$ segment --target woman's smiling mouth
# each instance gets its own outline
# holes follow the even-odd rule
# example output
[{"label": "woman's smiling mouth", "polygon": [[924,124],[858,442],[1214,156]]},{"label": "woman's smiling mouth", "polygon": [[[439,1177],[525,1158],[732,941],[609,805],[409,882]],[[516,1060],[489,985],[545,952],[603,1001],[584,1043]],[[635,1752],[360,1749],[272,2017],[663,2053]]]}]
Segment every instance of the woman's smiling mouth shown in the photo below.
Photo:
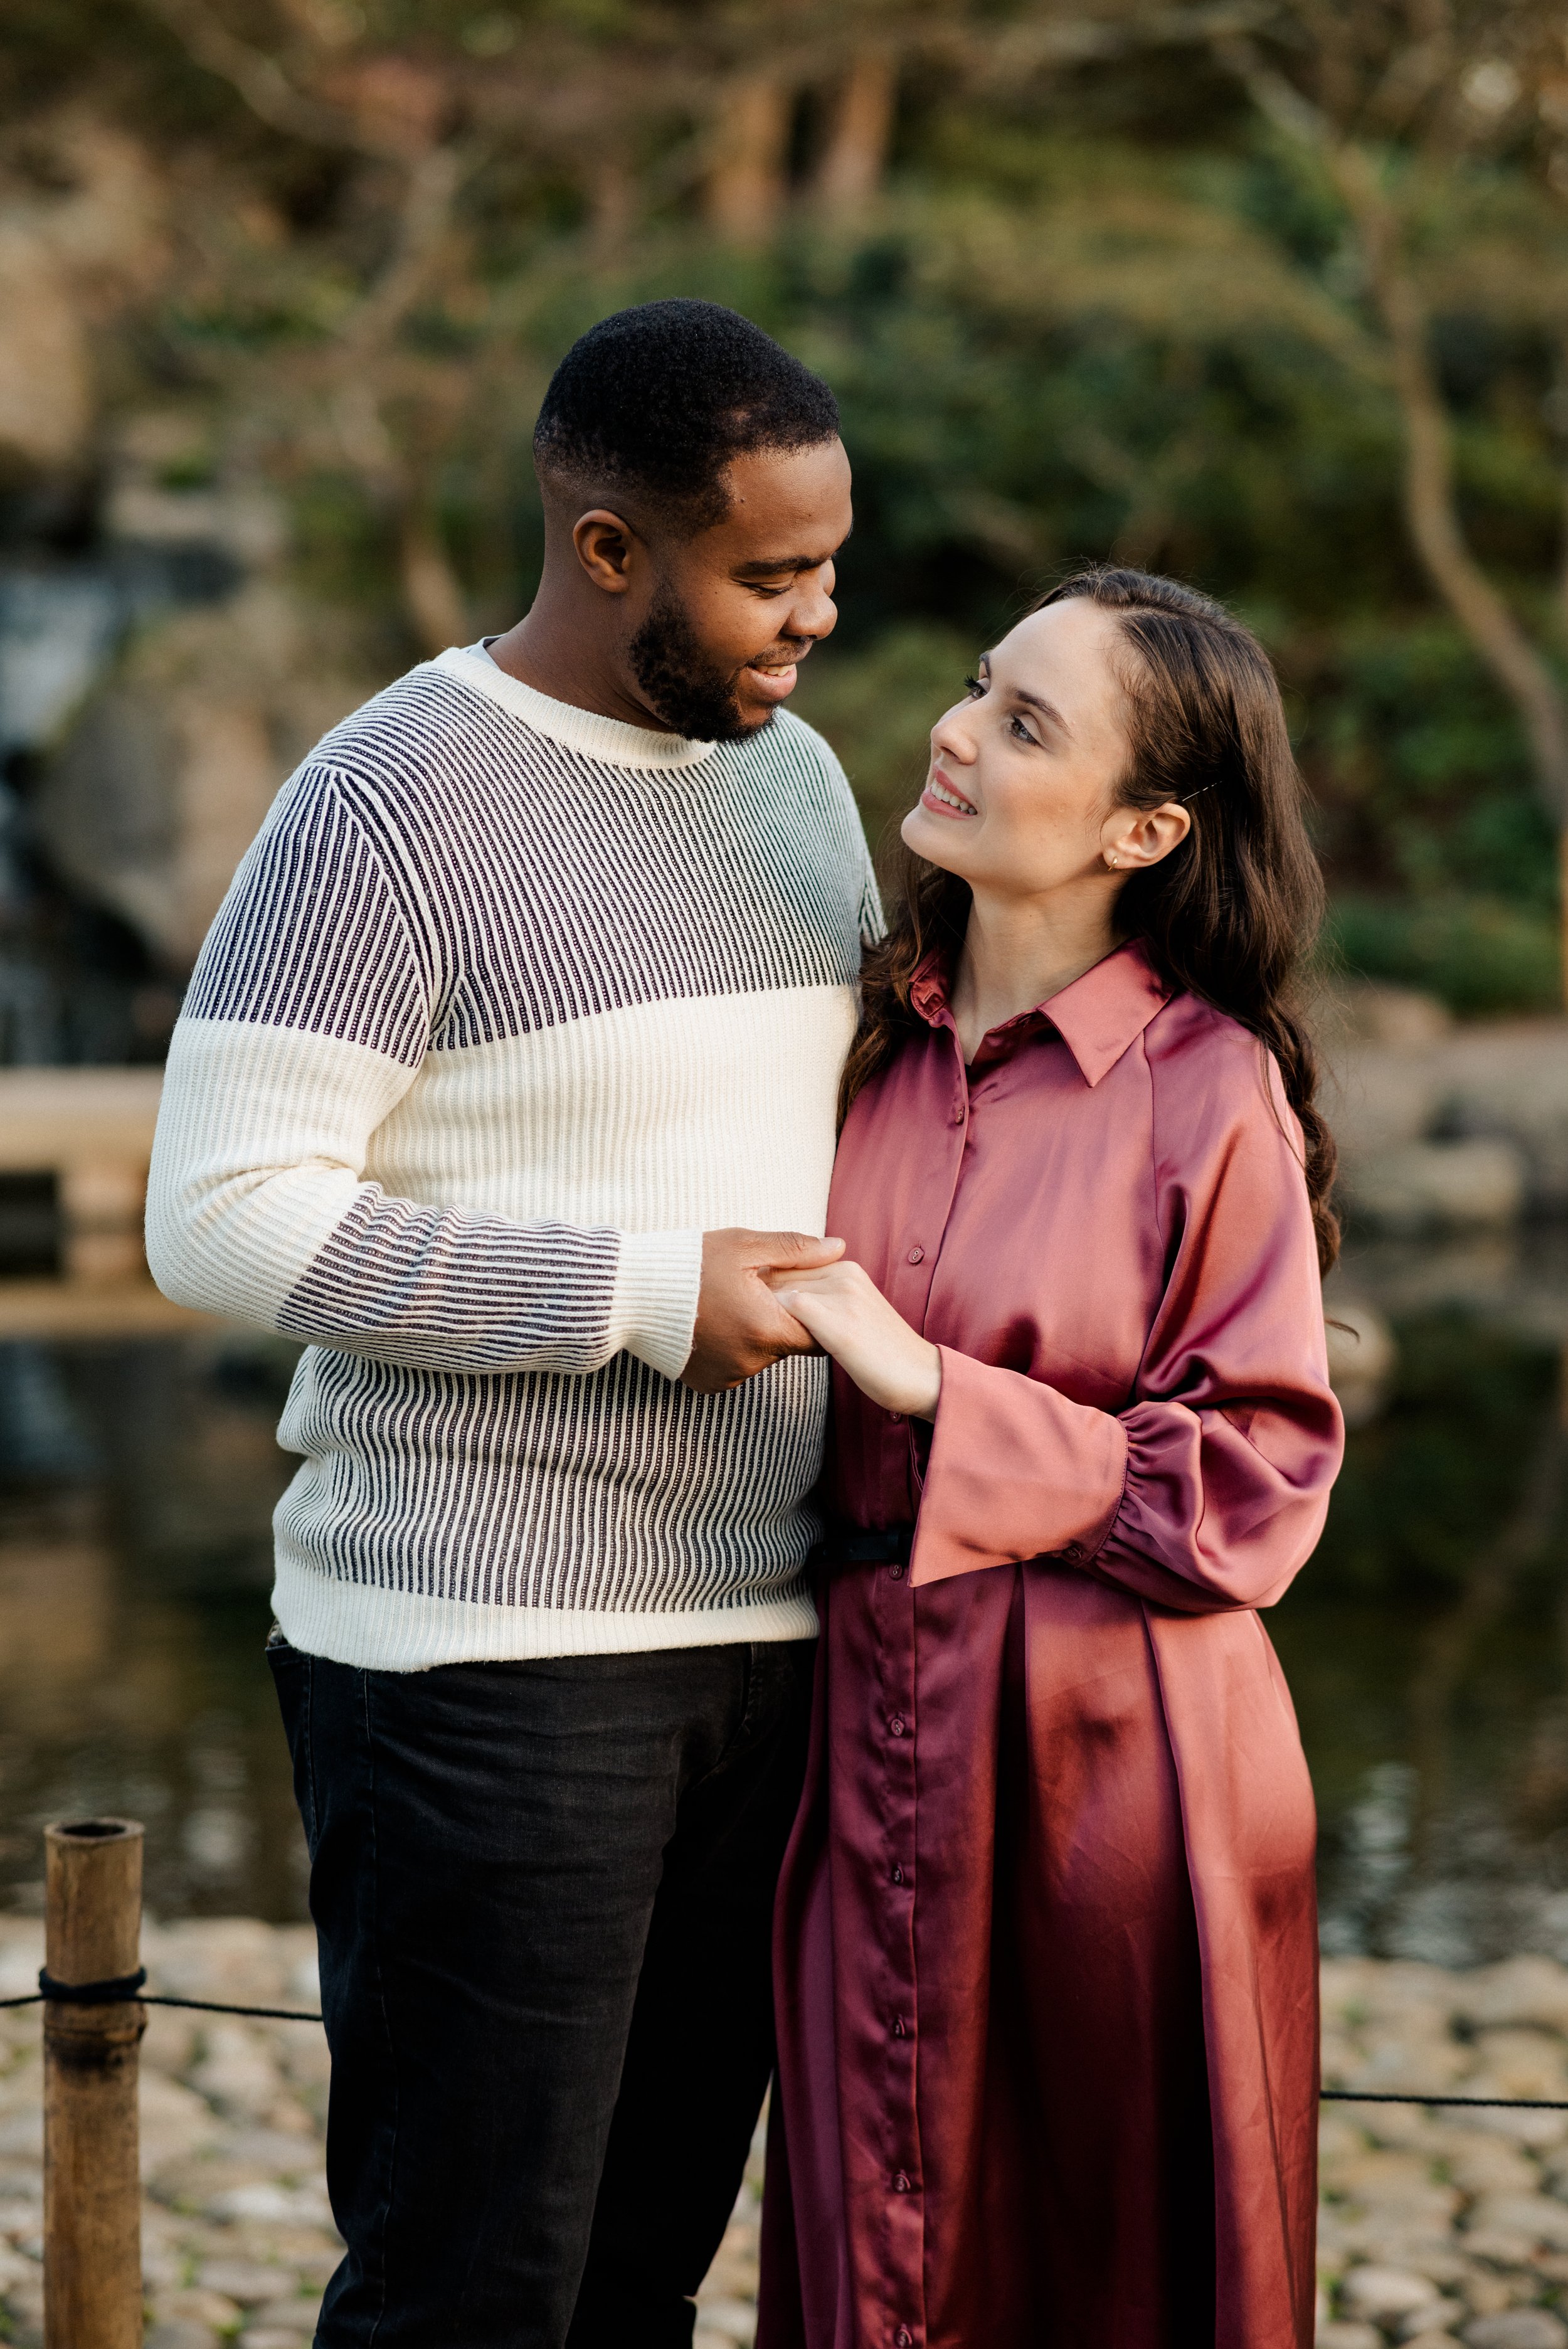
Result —
[{"label": "woman's smiling mouth", "polygon": [[939,771],[934,769],[922,793],[922,804],[933,812],[949,819],[959,819],[977,815],[978,808],[957,792]]}]

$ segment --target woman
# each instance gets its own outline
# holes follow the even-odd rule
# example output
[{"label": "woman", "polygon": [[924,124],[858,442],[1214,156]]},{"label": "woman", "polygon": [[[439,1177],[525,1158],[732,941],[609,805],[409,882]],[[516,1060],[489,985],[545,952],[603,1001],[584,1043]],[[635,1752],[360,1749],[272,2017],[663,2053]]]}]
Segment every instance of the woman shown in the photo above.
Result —
[{"label": "woman", "polygon": [[1326,1375],[1319,1274],[1335,1254],[1331,1142],[1313,1105],[1315,1063],[1287,993],[1321,897],[1275,679],[1253,637],[1218,606],[1173,583],[1112,570],[1071,578],[1006,638],[934,731],[930,779],[903,833],[913,857],[905,906],[869,965],[828,1226],[848,1242],[842,1264],[774,1282],[835,1363],[835,1460],[813,1763],[783,1882],[776,1938],[781,2075],[769,2168],[760,2349],[1307,2349],[1313,2333],[1316,2027],[1313,1799],[1288,1696],[1255,1609],[1277,1599],[1317,1541],[1343,1437]]}]

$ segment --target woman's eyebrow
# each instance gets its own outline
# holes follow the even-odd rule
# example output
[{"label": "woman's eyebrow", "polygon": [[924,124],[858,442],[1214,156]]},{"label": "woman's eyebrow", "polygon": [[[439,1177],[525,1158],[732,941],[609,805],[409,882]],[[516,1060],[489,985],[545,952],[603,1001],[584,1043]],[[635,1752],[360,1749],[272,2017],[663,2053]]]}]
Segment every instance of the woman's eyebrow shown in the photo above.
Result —
[{"label": "woman's eyebrow", "polygon": [[1057,707],[1047,699],[1017,686],[1009,688],[1013,698],[1023,702],[1040,712],[1043,717],[1058,726],[1071,739],[1072,730]]}]

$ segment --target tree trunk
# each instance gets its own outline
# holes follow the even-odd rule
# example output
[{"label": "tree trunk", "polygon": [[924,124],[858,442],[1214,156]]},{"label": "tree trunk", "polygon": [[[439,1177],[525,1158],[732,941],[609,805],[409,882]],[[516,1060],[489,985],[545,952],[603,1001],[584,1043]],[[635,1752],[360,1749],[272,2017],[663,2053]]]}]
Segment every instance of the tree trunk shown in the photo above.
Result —
[{"label": "tree trunk", "polygon": [[872,47],[856,55],[837,93],[830,132],[814,177],[813,197],[818,209],[830,219],[851,219],[865,210],[880,190],[892,130],[897,98],[897,66],[891,50]]},{"label": "tree trunk", "polygon": [[400,575],[405,608],[418,642],[430,656],[468,641],[468,620],[459,583],[441,542],[433,518],[422,505],[411,503],[404,509],[399,523]]},{"label": "tree trunk", "polygon": [[714,135],[713,161],[706,187],[706,209],[711,224],[726,240],[741,245],[765,242],[779,223],[786,195],[785,169],[793,99],[793,88],[776,76],[758,73],[732,79],[722,94]]},{"label": "tree trunk", "polygon": [[1568,995],[1568,704],[1552,669],[1513,611],[1483,572],[1466,542],[1455,493],[1452,428],[1431,366],[1428,320],[1416,284],[1402,260],[1398,219],[1382,193],[1373,161],[1355,147],[1340,147],[1335,154],[1336,177],[1362,233],[1374,296],[1386,330],[1405,436],[1404,506],[1411,539],[1429,575],[1471,643],[1511,698],[1530,740],[1538,790],[1559,832],[1564,987]]}]

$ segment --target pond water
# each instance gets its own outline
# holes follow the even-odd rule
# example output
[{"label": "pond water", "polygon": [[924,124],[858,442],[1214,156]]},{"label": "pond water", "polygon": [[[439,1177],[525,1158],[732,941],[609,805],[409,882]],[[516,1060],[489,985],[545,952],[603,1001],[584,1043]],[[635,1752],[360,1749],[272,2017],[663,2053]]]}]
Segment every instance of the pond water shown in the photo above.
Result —
[{"label": "pond water", "polygon": [[[1320,1803],[1325,1946],[1463,1964],[1532,1948],[1568,1960],[1568,1449],[1562,1376],[1568,1327],[1568,1235],[1558,1230],[1469,1249],[1355,1250],[1336,1292],[1377,1299],[1395,1322],[1400,1365],[1388,1408],[1355,1435],[1320,1552],[1268,1621],[1295,1693]],[[159,1916],[246,1912],[282,1922],[304,1916],[304,1858],[263,1647],[269,1620],[270,1511],[293,1466],[272,1440],[294,1350],[239,1332],[136,1344],[0,1347],[0,1907],[41,1903],[40,1825],[51,1816],[114,1809],[146,1821],[148,1907]]]}]

